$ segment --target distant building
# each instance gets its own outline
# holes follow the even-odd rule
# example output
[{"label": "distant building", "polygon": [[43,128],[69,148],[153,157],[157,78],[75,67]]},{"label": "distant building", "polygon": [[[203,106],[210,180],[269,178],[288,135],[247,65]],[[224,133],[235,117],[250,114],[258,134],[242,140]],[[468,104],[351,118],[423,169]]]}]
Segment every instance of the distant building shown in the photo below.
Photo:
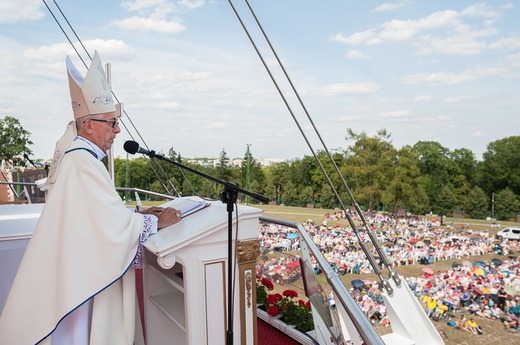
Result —
[{"label": "distant building", "polygon": [[[30,201],[32,203],[39,203],[44,202],[45,195],[41,190],[34,185],[11,185],[2,183],[0,186],[0,204],[27,203]],[[46,169],[15,168],[12,168],[12,166],[4,165],[0,175],[0,182],[34,183],[38,180],[46,177]]]},{"label": "distant building", "polygon": [[[195,164],[206,167],[215,167],[219,164],[220,157],[193,157],[189,158],[183,157],[183,160],[192,164]],[[286,161],[286,159],[281,159],[265,158],[254,158],[262,167],[266,167],[278,163]],[[231,158],[230,160],[231,166],[238,167],[242,166],[243,158]]]}]

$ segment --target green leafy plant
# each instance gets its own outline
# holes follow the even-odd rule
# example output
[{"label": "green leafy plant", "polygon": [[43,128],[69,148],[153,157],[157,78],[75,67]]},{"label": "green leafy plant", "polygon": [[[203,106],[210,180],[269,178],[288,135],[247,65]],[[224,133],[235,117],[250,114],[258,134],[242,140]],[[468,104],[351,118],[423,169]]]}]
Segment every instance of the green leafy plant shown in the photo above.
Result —
[{"label": "green leafy plant", "polygon": [[313,330],[314,326],[311,309],[310,301],[306,302],[298,298],[298,293],[293,290],[285,290],[282,294],[276,293],[268,293],[274,289],[274,285],[268,278],[259,278],[257,281],[257,303],[261,304],[270,316],[276,317],[276,316],[280,315],[280,320],[289,325],[293,325],[298,330],[302,332],[307,332]]}]

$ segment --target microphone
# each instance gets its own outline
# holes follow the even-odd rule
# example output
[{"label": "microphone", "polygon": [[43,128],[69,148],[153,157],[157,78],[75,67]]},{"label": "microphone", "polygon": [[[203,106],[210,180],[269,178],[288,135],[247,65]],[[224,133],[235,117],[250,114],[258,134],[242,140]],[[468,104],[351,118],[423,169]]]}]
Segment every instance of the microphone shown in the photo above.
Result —
[{"label": "microphone", "polygon": [[28,153],[24,153],[23,156],[26,160],[28,160],[36,169],[37,167],[33,161],[31,160],[27,154]]},{"label": "microphone", "polygon": [[132,154],[140,153],[152,157],[152,158],[156,156],[155,151],[149,151],[139,146],[138,142],[128,140],[124,144],[124,150],[129,153]]}]

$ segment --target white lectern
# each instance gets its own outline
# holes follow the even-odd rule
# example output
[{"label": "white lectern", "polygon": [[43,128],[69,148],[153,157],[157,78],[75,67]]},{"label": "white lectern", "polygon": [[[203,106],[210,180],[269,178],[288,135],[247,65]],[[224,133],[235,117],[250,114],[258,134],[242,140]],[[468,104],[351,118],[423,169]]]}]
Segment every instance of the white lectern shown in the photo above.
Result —
[{"label": "white lectern", "polygon": [[[147,345],[186,344],[193,345],[206,344],[222,345],[226,344],[227,318],[227,273],[228,227],[226,205],[218,201],[213,201],[210,206],[200,210],[184,218],[178,223],[161,230],[146,242],[145,264],[143,272],[145,319],[145,336]],[[256,344],[256,322],[255,269],[256,259],[259,254],[258,223],[262,210],[237,204],[233,219],[233,245],[237,252],[237,263],[235,267],[235,279],[233,337],[233,344]],[[168,202],[162,206],[174,207],[187,199],[202,200],[196,197],[184,197]]]}]

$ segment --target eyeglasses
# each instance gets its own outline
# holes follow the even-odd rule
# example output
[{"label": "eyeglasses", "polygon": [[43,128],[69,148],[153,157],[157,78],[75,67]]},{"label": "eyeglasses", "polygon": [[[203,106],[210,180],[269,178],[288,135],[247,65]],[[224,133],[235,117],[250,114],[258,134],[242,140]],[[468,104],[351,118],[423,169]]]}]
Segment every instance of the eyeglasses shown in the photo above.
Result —
[{"label": "eyeglasses", "polygon": [[92,121],[100,122],[111,123],[111,127],[114,128],[119,125],[119,120],[116,119],[114,120],[95,119],[89,119]]}]

